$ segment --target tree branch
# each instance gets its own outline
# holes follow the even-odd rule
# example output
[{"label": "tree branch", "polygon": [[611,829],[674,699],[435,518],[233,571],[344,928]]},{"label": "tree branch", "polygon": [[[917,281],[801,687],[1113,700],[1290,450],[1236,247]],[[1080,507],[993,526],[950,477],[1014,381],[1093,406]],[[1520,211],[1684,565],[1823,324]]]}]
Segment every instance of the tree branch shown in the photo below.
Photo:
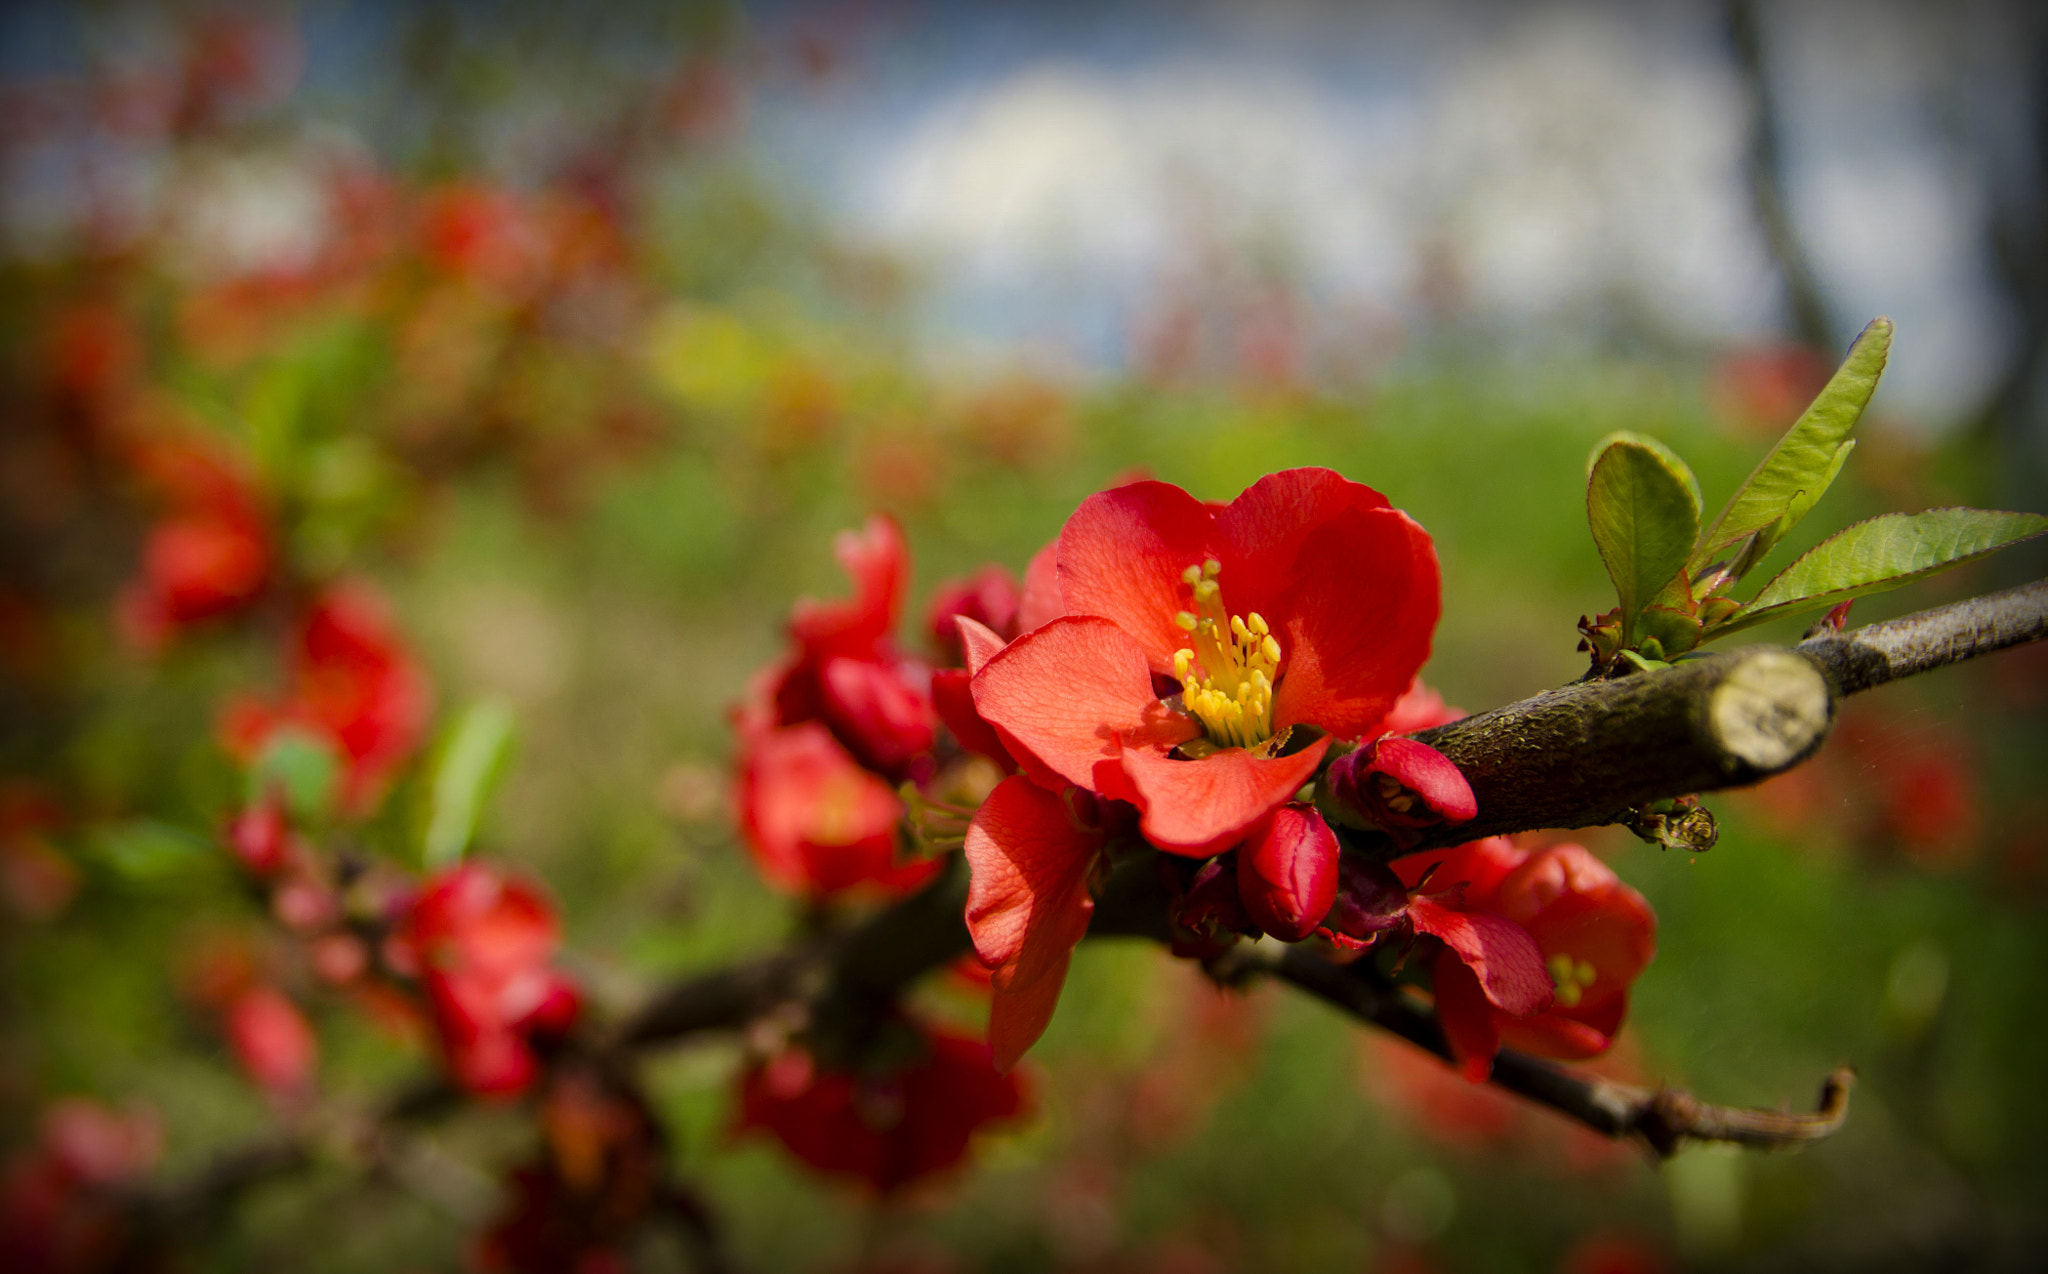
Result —
[{"label": "tree branch", "polygon": [[[1372,833],[1347,837],[1349,849],[1384,856],[1506,832],[1610,822],[1634,804],[1757,781],[1800,763],[1823,741],[1838,697],[2048,636],[2048,580],[2020,588],[1801,643],[1794,651],[1758,647],[1691,659],[1667,670],[1568,686],[1418,735],[1458,763],[1479,798],[1480,816],[1408,848]],[[797,1007],[828,1047],[853,1047],[909,983],[970,950],[963,917],[967,874],[957,856],[928,887],[850,928],[675,983],[593,1048],[600,1055],[628,1054],[706,1032],[739,1031],[786,1007]],[[1807,1115],[1710,1105],[1681,1090],[1628,1086],[1504,1048],[1497,1056],[1491,1082],[1613,1138],[1636,1137],[1667,1157],[1688,1139],[1777,1148],[1826,1137],[1845,1119],[1853,1072],[1843,1067],[1827,1078],[1817,1112]],[[1305,945],[1269,957],[1256,947],[1238,957],[1237,972],[1271,975],[1444,1058],[1449,1054],[1433,1014],[1372,977],[1369,965],[1338,966]],[[152,1234],[213,1211],[251,1185],[311,1163],[302,1140],[282,1137],[224,1154],[187,1186],[136,1200]],[[1099,900],[1089,935],[1167,941],[1167,898],[1153,851],[1125,855]],[[460,1100],[443,1080],[403,1089],[382,1108],[381,1120],[424,1118]]]},{"label": "tree branch", "polygon": [[[1753,783],[1805,760],[1821,744],[1833,722],[1833,695],[1818,668],[1796,655],[1778,648],[1756,647],[1688,660],[1668,669],[1570,685],[1417,735],[1456,764],[1471,786],[1479,807],[1473,821],[1433,830],[1418,848],[1463,843],[1486,836],[1545,828],[1572,828],[1617,823],[1628,810],[1645,802]],[[1360,838],[1355,842],[1384,858],[1407,849]]]},{"label": "tree branch", "polygon": [[1809,637],[1794,648],[1823,671],[1838,695],[1853,694],[1915,674],[1964,661],[2048,636],[2048,579],[1848,631]]}]

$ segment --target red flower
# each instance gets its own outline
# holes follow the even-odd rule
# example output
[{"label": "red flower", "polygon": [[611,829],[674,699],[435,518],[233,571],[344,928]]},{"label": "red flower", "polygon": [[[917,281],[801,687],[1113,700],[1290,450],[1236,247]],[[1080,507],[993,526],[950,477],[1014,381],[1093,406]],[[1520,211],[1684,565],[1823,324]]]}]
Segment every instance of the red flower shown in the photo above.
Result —
[{"label": "red flower", "polygon": [[946,581],[935,589],[927,609],[927,630],[936,649],[951,665],[962,665],[967,661],[956,619],[965,616],[1007,640],[1017,635],[1018,608],[1021,597],[1020,586],[1008,569],[991,563],[969,578]]},{"label": "red flower", "polygon": [[[1138,482],[1093,496],[1070,518],[1057,543],[1055,570],[1061,613],[989,658],[971,682],[975,705],[1031,780],[1050,793],[1071,786],[1136,807],[1145,839],[1172,852],[1204,858],[1239,842],[1317,773],[1330,737],[1358,738],[1375,734],[1425,661],[1439,609],[1437,564],[1427,533],[1377,493],[1327,470],[1303,469],[1268,475],[1225,506],[1207,505],[1167,483]],[[1064,823],[1057,800],[1031,802],[1009,783],[1013,796],[984,806],[967,843],[980,907],[970,901],[969,926],[982,959],[998,970],[995,1024],[1006,1021],[1005,1000],[1029,988],[1035,1000],[1015,1018],[1044,1024],[1074,940],[1086,926],[1084,882],[1102,838]],[[1047,609],[1045,569],[1034,560],[1020,610]],[[1268,860],[1262,869],[1269,879],[1315,880],[1318,872]],[[1322,844],[1311,835],[1290,841],[1301,848]]]},{"label": "red flower", "polygon": [[628,1091],[610,1088],[590,1074],[567,1068],[554,1077],[538,1106],[544,1152],[538,1161],[514,1169],[509,1175],[507,1207],[478,1238],[472,1252],[476,1268],[506,1274],[625,1274],[634,1267],[629,1257],[640,1231],[665,1210],[695,1207],[693,1200],[668,1185],[662,1137],[644,1103]]},{"label": "red flower", "polygon": [[860,766],[821,723],[809,722],[763,732],[747,742],[740,764],[738,793],[741,828],[762,875],[776,888],[823,898],[865,883],[904,893],[925,883],[939,866],[938,860],[898,862],[896,826],[905,811],[891,784]]},{"label": "red flower", "polygon": [[364,584],[339,584],[319,597],[306,615],[292,643],[293,689],[290,700],[278,707],[245,701],[230,706],[224,726],[230,749],[245,760],[253,758],[277,729],[294,726],[328,737],[348,763],[344,787],[345,803],[360,811],[373,806],[389,776],[418,745],[428,722],[431,696],[426,678],[395,632],[382,601]]},{"label": "red flower", "polygon": [[398,936],[402,954],[417,967],[449,1065],[464,1088],[483,1096],[508,1096],[524,1089],[538,1067],[531,1047],[533,1036],[560,1035],[572,1025],[581,1004],[575,985],[550,965],[559,934],[552,908],[535,889],[471,862],[431,878],[408,912]]},{"label": "red flower", "polygon": [[948,1170],[964,1158],[974,1133],[988,1124],[1015,1119],[1026,1111],[1027,1097],[1018,1076],[998,1073],[986,1044],[919,1027],[920,1055],[909,1064],[878,1073],[856,1074],[823,1068],[808,1053],[795,1049],[749,1071],[742,1080],[739,1128],[767,1130],[800,1160],[819,1171],[857,1179],[884,1194]]},{"label": "red flower", "polygon": [[146,650],[158,647],[180,630],[245,608],[259,596],[269,580],[274,558],[264,506],[252,483],[229,461],[197,443],[157,442],[139,449],[134,459],[145,480],[166,502],[169,512],[145,534],[140,576],[125,587],[119,599],[119,618],[128,637]]},{"label": "red flower", "polygon": [[277,989],[258,985],[238,995],[227,1009],[225,1023],[227,1037],[239,1063],[254,1082],[273,1095],[286,1098],[302,1095],[311,1083],[318,1058],[318,1044],[314,1033],[295,1004]]},{"label": "red flower", "polygon": [[[1202,857],[1233,844],[1313,775],[1326,747],[1320,738],[1288,753],[1292,728],[1312,726],[1341,738],[1373,734],[1426,657],[1439,606],[1436,558],[1425,532],[1373,491],[1327,470],[1303,469],[1269,475],[1224,507],[1207,506],[1167,483],[1141,482],[1092,496],[1070,519],[1058,540],[1057,575],[1066,614],[1012,642],[974,678],[975,702],[1031,775],[1049,787],[1069,783],[1138,805],[1146,838],[1162,848]],[[1155,676],[1178,684],[1175,705],[1154,691]]]},{"label": "red flower", "polygon": [[1628,988],[1655,954],[1655,918],[1646,901],[1585,849],[1573,844],[1553,845],[1533,852],[1517,849],[1501,838],[1491,838],[1449,850],[1413,855],[1394,864],[1395,871],[1411,888],[1427,874],[1429,888],[1463,888],[1463,904],[1468,910],[1490,912],[1521,927],[1535,941],[1556,991],[1543,1012],[1518,1014],[1487,999],[1462,965],[1441,956],[1432,970],[1439,1018],[1460,1070],[1476,1082],[1487,1077],[1493,1056],[1502,1042],[1540,1055],[1576,1059],[1596,1056],[1608,1049],[1626,1014]]},{"label": "red flower", "polygon": [[931,702],[929,670],[896,651],[892,637],[899,613],[909,564],[900,532],[892,521],[877,516],[859,533],[842,533],[835,542],[835,553],[855,584],[854,597],[837,602],[799,601],[789,627],[797,651],[759,677],[736,717],[743,738],[769,728],[820,720],[862,765],[898,781],[911,776],[934,743],[936,721]]},{"label": "red flower", "polygon": [[1449,870],[1417,872],[1413,885],[1380,864],[1351,860],[1342,864],[1337,898],[1320,933],[1341,949],[1357,952],[1387,934],[1435,939],[1441,947],[1432,964],[1432,981],[1445,1034],[1470,1079],[1484,1079],[1498,1041],[1484,1049],[1482,1057],[1464,1046],[1474,1038],[1466,1019],[1474,1015],[1488,1022],[1495,1011],[1521,1021],[1552,1006],[1553,992],[1542,949],[1520,924],[1474,901],[1469,885]]},{"label": "red flower", "polygon": [[154,1115],[144,1109],[121,1115],[82,1097],[58,1100],[43,1114],[37,1145],[0,1165],[0,1268],[25,1274],[57,1274],[114,1269],[122,1257],[135,1255],[128,1245],[134,1234],[134,1223],[113,1187],[134,1183],[152,1164],[162,1149],[162,1130]]}]

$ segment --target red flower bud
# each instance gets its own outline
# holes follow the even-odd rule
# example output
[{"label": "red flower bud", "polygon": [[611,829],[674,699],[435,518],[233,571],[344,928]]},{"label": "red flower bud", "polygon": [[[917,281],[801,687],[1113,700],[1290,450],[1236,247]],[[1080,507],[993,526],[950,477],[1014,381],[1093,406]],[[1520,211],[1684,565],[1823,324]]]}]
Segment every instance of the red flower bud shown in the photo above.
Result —
[{"label": "red flower bud", "polygon": [[1410,845],[1422,839],[1416,830],[1441,824],[1467,822],[1477,814],[1477,803],[1463,775],[1450,760],[1426,744],[1409,738],[1382,737],[1357,749],[1331,764],[1325,779],[1335,800],[1389,833],[1399,844]]},{"label": "red flower bud", "polygon": [[1161,871],[1173,874],[1169,881],[1176,895],[1169,912],[1174,956],[1200,960],[1220,954],[1255,927],[1241,899],[1237,876],[1226,855],[1201,864],[1183,891],[1177,887],[1184,860],[1161,857]]},{"label": "red flower bud", "polygon": [[1331,908],[1337,894],[1339,850],[1335,834],[1311,805],[1291,802],[1278,808],[1253,831],[1238,852],[1238,890],[1248,915],[1266,932],[1284,941],[1295,942],[1311,934]]},{"label": "red flower bud", "polygon": [[274,1095],[287,1096],[302,1092],[311,1081],[318,1054],[318,1043],[310,1026],[293,1002],[274,988],[259,986],[240,995],[227,1010],[226,1028],[229,1041],[242,1068],[259,1085]]},{"label": "red flower bud", "polygon": [[279,870],[286,863],[289,832],[282,801],[276,793],[271,793],[238,815],[228,826],[227,840],[236,857],[251,874],[266,878]]}]

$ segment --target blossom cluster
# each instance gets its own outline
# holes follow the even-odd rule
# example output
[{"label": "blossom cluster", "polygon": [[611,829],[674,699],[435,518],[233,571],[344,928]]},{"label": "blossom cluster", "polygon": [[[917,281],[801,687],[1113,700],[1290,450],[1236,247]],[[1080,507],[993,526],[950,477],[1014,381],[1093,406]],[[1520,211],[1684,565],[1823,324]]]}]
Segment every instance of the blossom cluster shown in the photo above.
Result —
[{"label": "blossom cluster", "polygon": [[1009,1070],[1045,1030],[1107,874],[1136,847],[1161,851],[1177,954],[1207,958],[1245,936],[1320,943],[1340,960],[1376,952],[1425,971],[1450,1051],[1468,1079],[1484,1079],[1503,1041],[1549,1056],[1592,1057],[1610,1046],[1625,1011],[1627,989],[1654,953],[1654,918],[1644,900],[1578,845],[1525,850],[1496,837],[1383,862],[1342,848],[1345,837],[1370,829],[1411,850],[1478,815],[1473,789],[1452,761],[1412,735],[1460,716],[1419,680],[1440,610],[1438,561],[1426,531],[1377,492],[1324,469],[1269,474],[1228,504],[1205,503],[1165,482],[1135,481],[1089,497],[1015,584],[998,567],[942,591],[933,608],[935,650],[961,666],[933,671],[890,644],[904,573],[900,535],[884,520],[840,541],[840,558],[857,584],[852,602],[802,605],[790,627],[795,651],[764,674],[741,709],[740,821],[769,879],[823,896],[863,881],[910,887],[892,848],[905,807],[891,785],[928,809],[936,777],[974,755],[1004,776],[974,800],[962,841],[971,876],[965,922],[992,989],[988,1041],[998,1068]]}]

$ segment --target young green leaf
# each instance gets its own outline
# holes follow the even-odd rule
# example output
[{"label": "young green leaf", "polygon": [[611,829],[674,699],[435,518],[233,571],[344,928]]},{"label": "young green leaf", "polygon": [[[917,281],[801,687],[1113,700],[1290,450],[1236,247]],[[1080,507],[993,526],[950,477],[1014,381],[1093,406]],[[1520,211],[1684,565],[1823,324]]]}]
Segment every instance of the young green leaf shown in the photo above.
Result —
[{"label": "young green leaf", "polygon": [[1869,403],[1886,363],[1893,333],[1891,320],[1880,317],[1866,326],[1827,385],[1736,492],[1699,542],[1687,564],[1688,574],[1696,574],[1725,549],[1755,537],[1741,555],[1745,564],[1757,562],[1799,522],[1834,480],[1854,443],[1846,439]]},{"label": "young green leaf", "polygon": [[1983,556],[2048,531],[2048,515],[1941,507],[1918,513],[1889,513],[1850,526],[1795,560],[1729,621],[1712,631],[1717,636],[1783,616],[1886,590],[1918,578]]},{"label": "young green leaf", "polygon": [[273,732],[250,765],[246,774],[245,801],[252,805],[274,790],[281,793],[294,820],[301,824],[318,824],[330,817],[339,787],[342,764],[333,742],[325,735],[297,727],[284,727]]},{"label": "young green leaf", "polygon": [[423,849],[423,862],[428,870],[435,870],[460,861],[474,833],[487,795],[509,757],[514,724],[512,711],[501,701],[489,700],[471,705],[451,724],[443,738],[430,789],[430,811]]},{"label": "young green leaf", "polygon": [[1679,576],[1698,531],[1701,507],[1697,483],[1685,462],[1659,441],[1622,430],[1597,443],[1589,469],[1587,508],[1592,535],[1618,595],[1625,644],[1633,644],[1640,612]]}]

